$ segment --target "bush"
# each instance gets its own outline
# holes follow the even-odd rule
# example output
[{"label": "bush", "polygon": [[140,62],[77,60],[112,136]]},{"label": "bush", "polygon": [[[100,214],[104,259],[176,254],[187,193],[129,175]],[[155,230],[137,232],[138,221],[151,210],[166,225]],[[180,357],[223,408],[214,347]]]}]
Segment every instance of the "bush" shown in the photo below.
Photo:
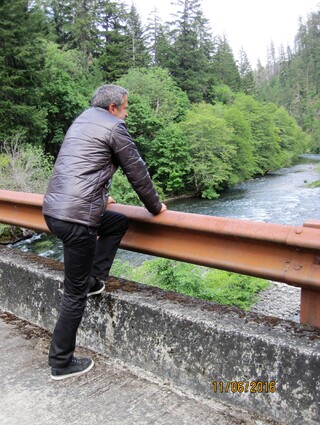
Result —
[{"label": "bush", "polygon": [[220,270],[210,269],[186,263],[161,258],[156,260],[145,261],[141,266],[133,268],[129,263],[124,263],[116,260],[112,268],[112,274],[116,276],[140,282],[151,286],[155,286],[163,289],[180,293],[190,296],[227,305],[232,305],[247,310],[256,301],[258,292],[268,287],[270,283],[265,280]]},{"label": "bush", "polygon": [[53,158],[43,152],[42,148],[38,146],[32,146],[29,144],[20,144],[19,136],[15,136],[11,141],[6,141],[3,145],[3,152],[0,156],[0,188],[7,190],[14,190],[26,192],[44,193],[46,190],[49,178],[51,175],[53,167]]},{"label": "bush", "polygon": [[246,310],[257,301],[257,293],[262,290],[267,288],[270,285],[268,281],[261,279],[220,270],[211,270],[205,275],[204,282],[207,289],[209,297],[213,300],[221,304],[234,305]]}]

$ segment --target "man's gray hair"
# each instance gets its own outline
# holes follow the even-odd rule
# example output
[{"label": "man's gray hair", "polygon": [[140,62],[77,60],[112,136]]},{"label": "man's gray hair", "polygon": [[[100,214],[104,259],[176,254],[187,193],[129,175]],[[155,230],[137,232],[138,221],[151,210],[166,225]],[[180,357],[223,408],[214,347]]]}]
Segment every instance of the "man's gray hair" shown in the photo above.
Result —
[{"label": "man's gray hair", "polygon": [[123,97],[128,95],[128,91],[120,86],[110,84],[106,84],[98,88],[93,95],[91,101],[91,106],[96,107],[100,107],[107,110],[111,104],[115,104],[118,109],[123,102]]}]

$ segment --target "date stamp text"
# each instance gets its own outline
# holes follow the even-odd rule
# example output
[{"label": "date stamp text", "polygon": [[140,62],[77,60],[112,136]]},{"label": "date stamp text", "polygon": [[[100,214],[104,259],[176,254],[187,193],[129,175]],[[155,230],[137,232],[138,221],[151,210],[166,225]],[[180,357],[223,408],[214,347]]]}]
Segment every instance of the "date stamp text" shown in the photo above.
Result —
[{"label": "date stamp text", "polygon": [[214,393],[275,393],[277,390],[275,381],[225,381],[227,382],[221,381],[212,381]]}]

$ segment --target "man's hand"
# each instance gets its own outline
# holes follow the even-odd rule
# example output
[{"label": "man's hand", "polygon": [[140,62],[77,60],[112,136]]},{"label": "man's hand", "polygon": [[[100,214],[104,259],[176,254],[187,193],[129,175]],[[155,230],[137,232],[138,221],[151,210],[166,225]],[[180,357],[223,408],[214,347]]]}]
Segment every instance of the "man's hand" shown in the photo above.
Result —
[{"label": "man's hand", "polygon": [[162,207],[159,213],[161,213],[167,210],[167,206],[166,205],[162,203]]},{"label": "man's hand", "polygon": [[107,204],[116,203],[116,201],[110,196],[108,196],[108,200]]}]

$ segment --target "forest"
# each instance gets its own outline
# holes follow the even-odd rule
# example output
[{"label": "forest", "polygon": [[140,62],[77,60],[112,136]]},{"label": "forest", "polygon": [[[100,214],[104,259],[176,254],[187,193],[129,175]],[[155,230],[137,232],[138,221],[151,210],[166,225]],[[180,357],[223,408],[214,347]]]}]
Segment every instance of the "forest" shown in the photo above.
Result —
[{"label": "forest", "polygon": [[[143,23],[135,6],[121,1],[99,0],[1,0],[0,5],[0,79],[1,83],[0,104],[0,187],[6,189],[43,192],[55,158],[67,129],[77,115],[90,105],[90,98],[97,87],[105,83],[120,84],[129,90],[129,116],[126,124],[147,164],[162,198],[190,195],[213,199],[225,189],[248,179],[294,163],[302,152],[320,153],[320,93],[320,10],[300,21],[294,46],[281,46],[278,52],[271,41],[266,67],[259,62],[253,70],[243,49],[236,58],[225,36],[214,33],[202,11],[200,0],[175,0],[172,4],[172,22],[162,22],[156,9],[151,13],[147,22]],[[123,175],[116,173],[114,191],[118,202],[137,202]]]}]

